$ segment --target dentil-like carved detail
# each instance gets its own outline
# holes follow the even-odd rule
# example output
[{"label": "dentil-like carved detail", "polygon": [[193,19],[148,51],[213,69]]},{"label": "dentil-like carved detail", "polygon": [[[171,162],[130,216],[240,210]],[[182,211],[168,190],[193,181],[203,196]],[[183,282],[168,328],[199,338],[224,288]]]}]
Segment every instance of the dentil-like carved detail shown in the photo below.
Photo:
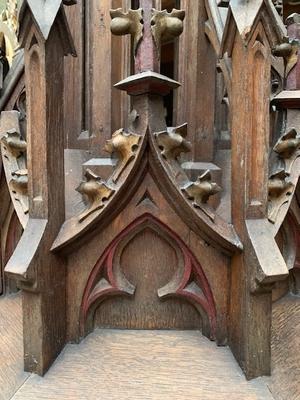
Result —
[{"label": "dentil-like carved detail", "polygon": [[289,201],[288,197],[292,194],[294,188],[294,184],[286,180],[288,176],[285,170],[281,170],[270,176],[268,187],[269,201],[268,218],[270,222],[275,223],[277,216],[282,205]]},{"label": "dentil-like carved detail", "polygon": [[167,131],[159,132],[160,133],[155,133],[155,137],[160,150],[163,157],[167,160],[176,160],[181,153],[185,152],[189,152],[191,149],[191,143],[186,140],[185,138],[187,134],[187,123],[177,127],[173,127],[167,128]]},{"label": "dentil-like carved detail", "polygon": [[119,9],[109,11],[112,19],[111,24],[111,32],[115,35],[125,35],[130,33],[133,38],[134,42],[134,51],[136,52],[139,43],[143,36],[142,9],[134,10],[129,9],[127,13],[123,12],[121,8],[117,8]]},{"label": "dentil-like carved detail", "polygon": [[173,39],[178,36],[180,36],[183,31],[183,21],[185,17],[185,11],[173,9],[171,13],[167,12],[167,10],[159,11],[153,9],[153,16],[151,22],[152,28],[152,32],[157,48],[160,49],[161,43],[167,42]]},{"label": "dentil-like carved detail", "polygon": [[[185,185],[182,189],[183,193],[191,200],[193,200],[193,206],[202,208],[203,204],[207,203],[209,197],[216,194],[221,191],[221,187],[216,183],[212,182],[211,174],[209,170],[208,170],[200,176],[196,182],[190,182]],[[206,209],[205,211],[207,214],[208,212]]]},{"label": "dentil-like carved detail", "polygon": [[131,133],[126,133],[122,128],[113,134],[111,139],[106,142],[105,150],[111,154],[116,153],[119,159],[118,164],[112,178],[115,183],[118,180],[120,176],[129,163],[134,159],[141,139],[141,136]]},{"label": "dentil-like carved detail", "polygon": [[274,150],[279,156],[285,160],[286,167],[285,170],[289,175],[292,166],[295,160],[300,154],[298,151],[300,147],[300,136],[297,132],[295,128],[292,128],[282,136],[278,141],[274,147]]},{"label": "dentil-like carved detail", "polygon": [[81,222],[94,212],[104,207],[106,203],[111,197],[114,194],[115,190],[107,185],[101,178],[88,169],[85,175],[86,181],[82,182],[76,190],[83,195],[86,199],[88,204],[88,208],[83,212],[79,218],[80,222]]},{"label": "dentil-like carved detail", "polygon": [[26,141],[24,141],[20,133],[18,132],[14,129],[12,129],[7,132],[1,139],[3,143],[6,147],[9,152],[15,157],[17,158],[18,157],[25,152],[26,152],[27,145]]}]

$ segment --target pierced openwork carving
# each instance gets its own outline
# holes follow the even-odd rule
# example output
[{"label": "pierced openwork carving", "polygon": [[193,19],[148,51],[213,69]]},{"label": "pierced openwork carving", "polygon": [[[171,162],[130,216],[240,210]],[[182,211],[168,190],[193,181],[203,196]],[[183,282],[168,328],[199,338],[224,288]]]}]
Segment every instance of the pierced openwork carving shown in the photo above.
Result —
[{"label": "pierced openwork carving", "polygon": [[119,9],[109,11],[112,19],[111,24],[111,32],[115,35],[124,35],[129,34],[133,37],[134,45],[134,51],[136,52],[139,43],[143,36],[143,24],[142,22],[143,18],[142,9],[134,10],[129,10],[128,12],[124,13],[121,8],[117,8]]},{"label": "pierced openwork carving", "polygon": [[80,215],[79,220],[82,221],[92,214],[94,212],[104,207],[106,203],[111,197],[114,193],[116,191],[112,188],[98,176],[88,169],[85,174],[86,180],[82,182],[76,190],[84,196],[88,205],[87,209]]},{"label": "pierced openwork carving", "polygon": [[274,151],[285,161],[285,170],[288,175],[291,171],[292,166],[296,158],[300,156],[299,147],[300,149],[300,136],[295,128],[291,128],[280,138],[274,147]]},{"label": "pierced openwork carving", "polygon": [[185,17],[185,11],[173,9],[171,13],[167,12],[167,10],[160,11],[152,9],[153,16],[151,22],[152,28],[152,32],[157,48],[160,49],[161,43],[167,42],[172,40],[176,37],[180,36],[183,31],[183,21]]},{"label": "pierced openwork carving", "polygon": [[186,140],[187,132],[187,123],[177,127],[171,127],[166,129],[168,130],[159,133],[155,133],[156,141],[157,139],[158,146],[161,151],[162,156],[167,160],[176,160],[180,154],[191,151],[191,143]]},{"label": "pierced openwork carving", "polygon": [[[221,187],[216,183],[212,182],[211,172],[208,170],[199,176],[197,182],[190,182],[185,185],[182,189],[183,193],[191,200],[193,201],[193,205],[196,207],[202,208],[203,204],[206,204],[210,197],[216,194],[221,191]],[[207,214],[212,218],[213,214]],[[208,213],[208,210],[205,209],[205,212]]]},{"label": "pierced openwork carving", "polygon": [[287,181],[288,174],[283,170],[281,170],[270,176],[268,187],[269,197],[269,201],[268,218],[270,222],[275,223],[277,216],[282,205],[288,202],[294,188],[294,183]]},{"label": "pierced openwork carving", "polygon": [[133,239],[137,233],[147,228],[151,229],[166,239],[176,250],[182,262],[178,268],[170,282],[162,288],[158,289],[157,294],[158,298],[162,300],[173,298],[180,298],[194,305],[203,319],[203,333],[214,341],[216,333],[216,311],[213,296],[209,284],[200,264],[182,240],[169,228],[153,216],[149,214],[145,214],[134,221],[117,236],[106,249],[96,264],[89,277],[82,300],[81,307],[81,316],[80,320],[81,336],[85,336],[93,327],[93,316],[96,309],[101,303],[112,296],[134,296],[135,288],[125,277],[120,268],[119,257],[121,253],[121,249],[128,243],[128,240]]},{"label": "pierced openwork carving", "polygon": [[115,170],[112,178],[115,183],[119,178],[122,173],[131,161],[135,158],[136,154],[141,138],[141,136],[133,133],[126,133],[122,128],[112,135],[112,139],[107,141],[105,148],[105,150],[111,154],[116,153],[118,157],[119,161]]}]

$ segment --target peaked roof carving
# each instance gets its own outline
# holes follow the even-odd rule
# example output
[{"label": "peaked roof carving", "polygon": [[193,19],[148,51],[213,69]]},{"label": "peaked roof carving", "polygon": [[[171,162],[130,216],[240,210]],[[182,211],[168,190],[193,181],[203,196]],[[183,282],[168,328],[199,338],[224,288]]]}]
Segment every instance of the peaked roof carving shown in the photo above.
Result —
[{"label": "peaked roof carving", "polygon": [[75,4],[73,1],[68,3],[63,0],[24,0],[22,3],[19,15],[19,22],[21,27],[26,14],[26,10],[29,9],[31,12],[33,19],[45,41],[48,39],[51,29],[56,19],[59,18],[65,32],[65,37],[63,38],[66,54],[76,55],[73,41],[68,24],[64,10],[63,5],[64,4],[68,5]]},{"label": "peaked roof carving", "polygon": [[233,21],[242,39],[245,43],[247,45],[259,21],[263,21],[265,27],[268,21],[270,29],[267,35],[271,45],[281,42],[284,37],[286,37],[286,29],[271,0],[230,0],[229,9],[223,36],[221,50],[221,55],[225,53],[230,46],[228,46],[228,41],[233,40],[231,28]]}]

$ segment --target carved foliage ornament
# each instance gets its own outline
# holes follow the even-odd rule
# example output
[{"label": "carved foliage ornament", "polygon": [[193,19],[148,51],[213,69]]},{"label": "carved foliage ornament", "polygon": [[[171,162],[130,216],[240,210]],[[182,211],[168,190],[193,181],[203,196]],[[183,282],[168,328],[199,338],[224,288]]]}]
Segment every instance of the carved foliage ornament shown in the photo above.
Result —
[{"label": "carved foliage ornament", "polygon": [[113,175],[113,181],[116,182],[119,178],[122,173],[127,166],[135,157],[136,152],[142,136],[137,135],[133,133],[126,133],[122,128],[112,135],[112,139],[107,141],[105,148],[106,151],[111,154],[117,153],[119,161]]},{"label": "carved foliage ornament", "polygon": [[1,137],[2,153],[6,175],[11,193],[16,209],[18,216],[23,227],[26,225],[29,211],[28,192],[28,171],[26,168],[26,155],[27,143],[16,129],[10,129]]},{"label": "carved foliage ornament", "polygon": [[124,35],[129,34],[133,37],[134,43],[134,51],[136,52],[139,43],[143,36],[143,27],[142,20],[143,18],[142,13],[142,9],[134,10],[130,9],[127,13],[123,12],[121,8],[115,10],[111,10],[110,13],[112,19],[111,24],[111,32],[115,35]]},{"label": "carved foliage ornament", "polygon": [[176,127],[167,128],[167,131],[160,132],[155,134],[156,139],[158,144],[158,146],[161,151],[162,156],[167,160],[176,160],[181,153],[185,153],[191,151],[191,143],[184,138],[187,136],[187,124],[183,124],[183,125]]},{"label": "carved foliage ornament", "polygon": [[274,147],[274,151],[285,161],[285,171],[290,174],[292,166],[296,158],[300,156],[299,147],[300,149],[300,136],[297,132],[295,128],[291,128],[278,140]]},{"label": "carved foliage ornament", "polygon": [[110,187],[98,176],[91,171],[87,170],[85,175],[86,181],[82,182],[76,190],[84,196],[88,205],[87,209],[80,215],[79,220],[80,222],[96,211],[104,207],[105,203],[108,201],[115,191],[114,189]]},{"label": "carved foliage ornament", "polygon": [[[185,11],[173,9],[171,13],[167,12],[166,10],[160,11],[153,9],[152,12],[151,27],[153,38],[158,49],[160,49],[161,44],[172,40],[183,32],[183,21],[185,17]],[[134,41],[134,51],[136,52],[138,45],[143,36],[143,11],[141,8],[137,10],[130,10],[126,13],[120,8],[115,10],[111,10],[110,12],[112,20],[111,23],[111,32],[116,35],[122,35],[131,34]]]},{"label": "carved foliage ornament", "polygon": [[187,123],[180,126],[171,128],[167,128],[167,131],[156,133],[154,134],[158,147],[170,170],[174,176],[174,179],[179,181],[178,183],[181,188],[182,193],[190,200],[195,208],[200,208],[213,222],[214,218],[214,213],[207,204],[209,197],[214,195],[221,191],[221,187],[216,183],[212,182],[211,174],[209,170],[205,171],[198,179],[196,182],[191,182],[186,175],[179,164],[178,159],[181,153],[189,152],[191,149],[191,143],[186,140],[187,132]]},{"label": "carved foliage ornament", "polygon": [[275,223],[277,216],[282,205],[288,202],[294,188],[294,184],[286,179],[289,175],[283,169],[270,176],[268,187],[269,197],[269,201],[268,218],[270,222]]},{"label": "carved foliage ornament", "polygon": [[295,39],[289,39],[288,37],[283,39],[283,43],[280,44],[274,47],[272,50],[273,55],[279,57],[283,57],[285,65],[285,76],[287,76],[296,64],[298,60],[299,40]]},{"label": "carved foliage ornament", "polygon": [[183,31],[183,21],[185,17],[185,11],[173,9],[171,13],[167,12],[167,10],[159,11],[154,9],[152,10],[153,16],[151,21],[152,29],[152,34],[154,38],[157,48],[160,49],[161,44],[166,42],[171,41],[176,37],[180,36]]},{"label": "carved foliage ornament", "polygon": [[79,216],[79,222],[84,221],[89,216],[95,212],[103,208],[116,192],[117,188],[115,185],[129,164],[134,160],[141,141],[141,136],[133,133],[126,133],[123,128],[113,134],[111,139],[107,141],[105,148],[111,155],[115,154],[118,158],[118,162],[116,167],[109,180],[105,182],[90,170],[87,170],[85,175],[86,180],[81,183],[77,189],[78,192],[82,194],[88,206],[86,210]]},{"label": "carved foliage ornament", "polygon": [[191,200],[193,201],[193,205],[200,208],[205,211],[208,216],[212,219],[214,218],[214,214],[210,212],[207,208],[203,209],[203,205],[207,203],[210,197],[220,192],[222,188],[216,183],[212,182],[211,174],[209,169],[200,176],[196,182],[190,182],[183,186],[182,189],[183,193]]}]

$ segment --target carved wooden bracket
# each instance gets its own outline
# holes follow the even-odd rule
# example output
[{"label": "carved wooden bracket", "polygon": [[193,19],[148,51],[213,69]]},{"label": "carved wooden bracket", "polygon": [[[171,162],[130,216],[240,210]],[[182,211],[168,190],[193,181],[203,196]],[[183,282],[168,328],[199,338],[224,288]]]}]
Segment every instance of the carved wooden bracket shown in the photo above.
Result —
[{"label": "carved wooden bracket", "polygon": [[269,199],[268,218],[270,222],[275,223],[278,213],[282,205],[289,201],[289,197],[290,197],[292,193],[294,188],[294,184],[286,180],[288,175],[283,169],[270,176],[268,188],[269,194]]},{"label": "carved wooden bracket", "polygon": [[180,154],[191,151],[191,143],[184,138],[187,136],[187,125],[186,123],[182,125],[177,127],[166,128],[168,130],[161,132],[155,133],[155,137],[162,155],[166,160],[176,160]]},{"label": "carved wooden bracket", "polygon": [[105,148],[106,151],[111,154],[116,153],[119,159],[117,166],[112,176],[113,182],[117,182],[120,176],[131,161],[135,158],[136,154],[141,138],[141,136],[133,133],[125,133],[124,129],[120,129],[112,135],[112,139],[107,141]]},{"label": "carved wooden bracket", "polygon": [[[190,182],[185,185],[181,190],[189,199],[193,201],[193,205],[196,207],[203,208],[203,204],[206,204],[210,197],[216,194],[221,191],[221,187],[216,183],[212,182],[211,173],[208,169],[207,171],[200,176],[196,182]],[[209,213],[207,209],[204,209],[208,216],[213,219],[215,214]]]},{"label": "carved wooden bracket", "polygon": [[295,128],[292,128],[282,136],[278,141],[274,147],[274,151],[282,158],[284,159],[285,163],[285,171],[290,174],[293,164],[296,158],[300,156],[299,147],[300,149],[300,136]]},{"label": "carved wooden bracket", "polygon": [[117,8],[119,9],[109,11],[112,19],[111,24],[111,32],[115,35],[125,35],[129,34],[133,37],[134,45],[134,51],[136,52],[139,43],[143,36],[143,22],[142,24],[143,18],[142,9],[134,10],[129,9],[127,13],[123,12],[121,8]]},{"label": "carved wooden bracket", "polygon": [[79,216],[79,221],[81,222],[93,213],[98,210],[104,207],[106,203],[111,197],[114,194],[115,190],[107,185],[99,176],[95,175],[92,171],[88,169],[85,175],[86,181],[82,182],[76,190],[84,196],[87,200],[88,206],[86,210]]},{"label": "carved wooden bracket", "polygon": [[180,36],[183,31],[183,21],[185,17],[185,11],[173,9],[171,13],[167,12],[167,10],[159,11],[154,9],[152,10],[153,16],[151,22],[152,28],[152,32],[157,48],[160,49],[162,43],[170,41],[176,37]]}]

